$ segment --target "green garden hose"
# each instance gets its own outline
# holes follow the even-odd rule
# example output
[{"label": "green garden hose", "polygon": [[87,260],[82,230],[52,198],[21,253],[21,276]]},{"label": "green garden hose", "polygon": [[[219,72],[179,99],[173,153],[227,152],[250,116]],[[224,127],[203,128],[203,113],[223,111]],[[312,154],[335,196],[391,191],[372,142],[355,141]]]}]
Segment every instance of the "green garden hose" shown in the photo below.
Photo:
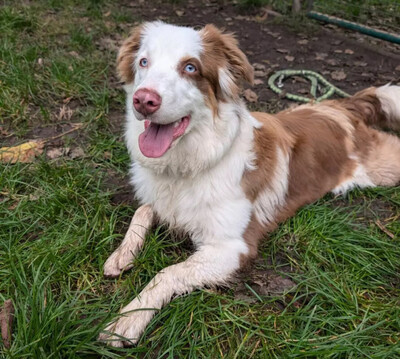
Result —
[{"label": "green garden hose", "polygon": [[367,35],[382,39],[393,43],[400,44],[400,38],[399,34],[395,34],[373,28],[353,22],[345,20],[340,18],[319,13],[320,12],[311,11],[307,13],[308,17],[321,21],[334,24],[348,29],[354,30]]},{"label": "green garden hose", "polygon": [[[276,93],[291,100],[302,102],[309,102],[313,101],[318,102],[326,99],[330,97],[335,93],[342,97],[350,97],[350,95],[336,87],[328,81],[321,75],[316,72],[308,70],[281,70],[274,73],[268,80],[268,84],[271,89]],[[292,76],[301,76],[307,78],[311,83],[311,87],[310,92],[313,97],[313,99],[298,95],[289,93],[283,93],[282,89],[278,88],[283,86],[283,80],[286,78]],[[317,96],[317,90],[324,94],[318,97]],[[278,85],[275,84],[275,82],[278,78]]]}]

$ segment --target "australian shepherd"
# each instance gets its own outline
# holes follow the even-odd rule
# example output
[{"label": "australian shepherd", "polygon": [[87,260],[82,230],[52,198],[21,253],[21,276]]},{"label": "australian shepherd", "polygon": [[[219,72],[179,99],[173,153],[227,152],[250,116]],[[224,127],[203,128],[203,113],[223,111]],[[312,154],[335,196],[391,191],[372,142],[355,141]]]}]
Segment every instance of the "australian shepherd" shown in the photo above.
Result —
[{"label": "australian shepherd", "polygon": [[156,220],[188,234],[197,250],[185,261],[165,268],[155,276],[140,294],[121,310],[122,315],[99,336],[114,346],[132,345],[136,342],[156,311],[168,303],[174,296],[190,292],[197,288],[227,283],[234,273],[256,256],[258,243],[281,222],[294,214],[299,207],[313,202],[329,192],[340,194],[357,187],[393,186],[400,182],[400,138],[379,129],[400,130],[400,86],[387,86],[366,89],[349,98],[303,105],[273,115],[248,111],[240,96],[242,82],[253,83],[253,69],[232,34],[224,33],[211,24],[199,30],[156,22],[150,22],[136,27],[120,48],[117,64],[119,76],[125,84],[127,113],[126,142],[132,160],[131,179],[141,206],[136,210],[125,238],[104,265],[104,275],[115,277],[132,266],[132,262],[144,244],[145,236]]}]

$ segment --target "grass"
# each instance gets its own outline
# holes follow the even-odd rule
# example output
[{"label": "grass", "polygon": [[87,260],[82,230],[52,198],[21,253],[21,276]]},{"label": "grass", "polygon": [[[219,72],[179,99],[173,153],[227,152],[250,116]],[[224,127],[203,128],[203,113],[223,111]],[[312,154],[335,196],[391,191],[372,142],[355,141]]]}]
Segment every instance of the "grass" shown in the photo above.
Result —
[{"label": "grass", "polygon": [[[16,310],[11,349],[5,349],[0,343],[0,357],[9,358],[238,358],[395,358],[400,356],[400,304],[399,300],[400,226],[400,192],[398,188],[352,191],[345,199],[328,197],[299,211],[297,215],[279,227],[262,246],[256,268],[245,279],[245,295],[239,298],[237,287],[198,291],[175,300],[156,316],[135,348],[113,349],[96,342],[100,329],[165,266],[184,260],[191,252],[161,228],[148,235],[147,244],[130,272],[115,280],[104,279],[101,269],[107,257],[121,240],[135,209],[127,202],[115,203],[113,196],[121,191],[128,168],[128,155],[113,122],[123,119],[123,94],[115,84],[114,49],[105,47],[103,39],[113,39],[127,33],[130,24],[139,19],[127,15],[119,4],[109,1],[42,0],[29,3],[4,1],[0,7],[0,119],[3,131],[14,134],[18,143],[29,137],[34,128],[52,128],[71,121],[84,123],[84,127],[79,136],[64,139],[69,146],[83,146],[85,158],[48,160],[44,155],[32,164],[0,165],[0,304],[11,297]],[[279,294],[263,294],[255,280],[257,276],[265,278],[271,271],[296,283],[295,289]],[[65,103],[73,112],[71,119],[59,118],[60,109]],[[378,219],[395,238],[389,236],[376,225]]]}]

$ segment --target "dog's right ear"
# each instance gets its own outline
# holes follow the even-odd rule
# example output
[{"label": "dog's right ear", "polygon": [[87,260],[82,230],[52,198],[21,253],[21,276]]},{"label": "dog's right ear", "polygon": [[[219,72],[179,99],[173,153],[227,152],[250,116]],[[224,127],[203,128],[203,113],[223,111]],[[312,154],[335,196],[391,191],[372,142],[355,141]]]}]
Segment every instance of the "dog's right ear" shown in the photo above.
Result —
[{"label": "dog's right ear", "polygon": [[130,35],[123,43],[119,50],[117,61],[117,70],[120,80],[128,84],[134,82],[134,62],[137,51],[139,50],[142,30],[143,26],[139,25],[132,30]]}]

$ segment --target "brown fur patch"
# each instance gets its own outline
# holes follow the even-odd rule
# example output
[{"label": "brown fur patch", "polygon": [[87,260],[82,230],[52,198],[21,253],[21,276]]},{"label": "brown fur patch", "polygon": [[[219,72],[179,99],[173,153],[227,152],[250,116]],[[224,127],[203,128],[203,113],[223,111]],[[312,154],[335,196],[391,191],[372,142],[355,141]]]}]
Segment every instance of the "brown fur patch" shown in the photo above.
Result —
[{"label": "brown fur patch", "polygon": [[256,118],[263,126],[254,130],[254,147],[253,149],[256,155],[256,158],[254,163],[256,170],[246,172],[242,180],[242,186],[247,198],[253,202],[257,197],[268,185],[271,180],[275,170],[277,162],[277,147],[281,148],[286,154],[290,146],[291,140],[290,136],[284,131],[277,118],[271,115],[264,113],[256,113],[256,112],[251,115]]},{"label": "brown fur patch", "polygon": [[225,34],[212,25],[207,25],[199,32],[203,42],[204,51],[201,55],[202,70],[202,74],[211,85],[217,100],[223,100],[222,91],[219,81],[219,68],[226,68],[231,75],[233,80],[231,86],[232,96],[239,97],[239,86],[243,80],[253,84],[253,68],[249,63],[244,53],[238,47],[238,43],[232,34]]},{"label": "brown fur patch", "polygon": [[289,169],[289,181],[285,207],[276,214],[275,222],[267,226],[260,223],[253,214],[244,235],[244,239],[249,249],[249,255],[240,259],[243,264],[256,255],[259,240],[278,223],[295,214],[299,207],[313,202],[332,190],[342,182],[352,177],[358,163],[351,156],[356,156],[365,169],[367,174],[374,184],[388,186],[395,185],[400,182],[400,138],[380,131],[367,126],[372,125],[385,128],[393,126],[383,112],[374,88],[368,88],[347,99],[326,101],[320,104],[301,106],[281,112],[274,116],[261,113],[251,113],[263,126],[254,130],[254,149],[256,156],[256,169],[245,173],[242,181],[242,185],[248,199],[254,203],[261,192],[267,188],[273,177],[276,166],[276,149],[280,148],[290,156]]},{"label": "brown fur patch", "polygon": [[118,74],[121,80],[126,83],[132,83],[134,80],[134,71],[133,67],[136,53],[139,49],[140,45],[140,41],[142,29],[142,26],[137,26],[132,30],[130,35],[123,43],[119,51],[117,59],[117,68]]},{"label": "brown fur patch", "polygon": [[335,187],[344,179],[350,176],[354,169],[354,161],[349,159],[345,144],[350,136],[347,131],[328,115],[318,109],[318,105],[311,108],[299,108],[282,112],[274,116],[261,113],[251,113],[262,124],[262,128],[254,130],[254,150],[256,154],[256,169],[245,173],[242,184],[247,197],[254,203],[262,192],[269,186],[276,169],[278,147],[286,154],[290,156],[288,180],[288,189],[285,208],[277,208],[278,212],[274,221],[268,225],[261,225],[253,215],[250,223],[245,233],[244,238],[250,250],[249,257],[254,256],[258,243],[266,233],[274,228],[276,224],[293,215],[299,207],[312,202],[320,198]]},{"label": "brown fur patch", "polygon": [[[198,59],[189,56],[184,58],[179,61],[177,70],[181,75],[181,76],[189,79],[193,81],[202,93],[205,99],[207,105],[212,109],[214,116],[218,113],[218,103],[217,98],[218,92],[218,88],[215,87],[215,84],[210,81],[207,77],[203,75],[205,71],[204,66]],[[185,66],[190,63],[196,67],[197,71],[193,73],[188,73],[184,71]]]},{"label": "brown fur patch", "polygon": [[346,141],[349,137],[347,131],[332,118],[316,107],[314,109],[308,108],[291,111],[287,113],[283,112],[277,115],[286,131],[295,139],[291,149],[289,168],[289,183],[286,207],[278,217],[279,222],[294,214],[299,207],[317,200],[337,186],[340,182],[351,175],[354,169],[354,161],[349,158],[349,154],[346,149]]},{"label": "brown fur patch", "polygon": [[345,109],[351,113],[352,117],[357,118],[364,122],[367,125],[376,126],[380,128],[390,128],[387,122],[387,119],[385,115],[382,110],[381,104],[378,97],[376,95],[376,89],[371,87],[358,92],[351,97],[340,100],[333,101],[329,101],[325,102],[326,105],[337,104],[340,108]]}]

